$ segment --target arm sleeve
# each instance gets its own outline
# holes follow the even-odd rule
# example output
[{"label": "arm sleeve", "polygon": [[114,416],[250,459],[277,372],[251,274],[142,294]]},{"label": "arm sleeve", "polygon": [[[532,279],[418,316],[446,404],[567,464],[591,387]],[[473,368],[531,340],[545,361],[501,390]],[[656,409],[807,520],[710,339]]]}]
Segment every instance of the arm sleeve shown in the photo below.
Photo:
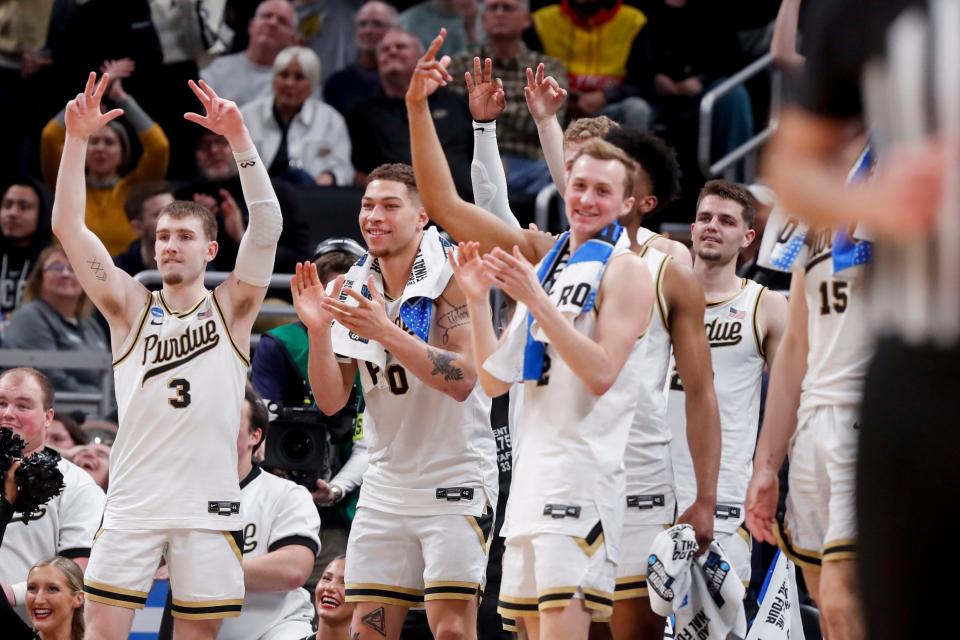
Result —
[{"label": "arm sleeve", "polygon": [[254,286],[265,287],[269,284],[274,265],[277,246],[282,230],[283,222],[278,201],[265,167],[255,147],[246,151],[234,154],[238,167],[242,189],[249,213],[249,223],[240,243],[234,272],[240,280]]},{"label": "arm sleeve", "polygon": [[334,478],[331,479],[330,484],[337,486],[343,490],[343,495],[345,495],[360,485],[362,481],[362,477],[367,468],[369,459],[366,441],[362,438],[354,442],[350,457]]},{"label": "arm sleeve", "polygon": [[268,334],[264,334],[254,354],[252,362],[252,383],[257,392],[264,398],[271,401],[281,403],[283,398],[283,383],[286,378],[286,358],[276,340]]},{"label": "arm sleeve", "polygon": [[59,554],[70,558],[89,557],[94,537],[102,519],[105,502],[105,494],[84,471],[74,468],[74,481],[69,484],[60,497],[60,528],[58,534],[57,549]]},{"label": "arm sleeve", "polygon": [[277,502],[268,543],[268,550],[272,551],[290,545],[295,544],[309,547],[315,556],[319,551],[320,547],[319,533],[321,524],[319,515],[311,497],[305,488],[287,481],[287,490]]},{"label": "arm sleeve", "polygon": [[473,121],[474,140],[473,157],[471,168],[471,180],[475,202],[480,207],[489,211],[512,227],[520,228],[520,224],[510,209],[508,198],[506,178],[496,139],[496,121],[481,122]]}]

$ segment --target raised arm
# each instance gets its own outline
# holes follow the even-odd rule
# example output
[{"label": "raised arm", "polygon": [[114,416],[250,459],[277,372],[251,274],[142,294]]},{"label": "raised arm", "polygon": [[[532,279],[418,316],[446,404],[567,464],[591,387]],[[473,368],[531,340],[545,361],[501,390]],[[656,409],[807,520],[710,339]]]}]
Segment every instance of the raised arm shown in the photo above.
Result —
[{"label": "raised arm", "polygon": [[87,144],[90,136],[108,122],[123,114],[120,108],[101,114],[100,103],[110,76],[105,74],[97,84],[96,74],[91,72],[84,91],[68,103],[64,113],[66,130],[52,213],[52,228],[68,257],[85,292],[109,322],[115,352],[119,349],[146,303],[148,290],[126,273],[114,265],[109,253],[101,240],[84,223],[86,200],[85,165]]},{"label": "raised arm", "polygon": [[428,215],[459,241],[479,241],[482,251],[488,251],[494,247],[512,248],[517,245],[529,260],[536,262],[549,250],[553,243],[552,237],[544,233],[518,229],[506,224],[483,209],[460,198],[456,191],[444,153],[435,129],[427,100],[436,89],[452,79],[446,69],[450,57],[437,61],[436,54],[443,42],[445,30],[441,30],[441,34],[432,42],[430,47],[418,64],[410,85],[406,98],[410,127],[410,135],[413,166],[420,195]]},{"label": "raised arm", "polygon": [[775,544],[772,526],[776,511],[779,494],[779,471],[787,451],[789,441],[796,429],[802,382],[806,373],[808,346],[807,317],[808,313],[804,292],[804,275],[796,270],[792,276],[786,329],[771,372],[766,408],[754,459],[754,469],[746,499],[746,524],[753,535],[759,540]]},{"label": "raised arm", "polygon": [[670,261],[664,279],[664,293],[669,305],[669,328],[678,372],[683,382],[685,392],[686,436],[693,464],[697,487],[696,501],[678,519],[679,523],[691,524],[694,528],[701,548],[705,550],[713,536],[714,514],[717,499],[716,488],[720,463],[721,441],[721,427],[715,390],[713,382],[710,347],[704,329],[705,296],[700,282],[689,269],[678,265]]},{"label": "raised arm", "polygon": [[[341,410],[348,402],[356,370],[356,363],[342,364],[338,363],[332,347],[331,334],[332,315],[323,308],[321,301],[327,296],[320,282],[315,263],[307,262],[296,264],[296,272],[291,281],[291,293],[298,317],[308,330],[308,379],[318,408],[326,415],[331,416]],[[338,295],[345,279],[341,275],[334,282],[330,295]]]},{"label": "raised arm", "polygon": [[206,114],[186,113],[184,118],[225,137],[230,145],[237,163],[242,189],[249,213],[249,222],[240,242],[234,271],[217,289],[218,298],[222,304],[225,317],[239,349],[248,351],[251,328],[266,294],[273,270],[277,247],[283,225],[279,204],[263,162],[260,158],[244,123],[242,114],[234,102],[219,97],[213,88],[201,80],[199,85],[191,80],[188,84],[204,108]]},{"label": "raised arm", "polygon": [[565,102],[567,93],[553,77],[545,76],[544,64],[540,63],[535,72],[529,68],[526,70],[527,82],[524,92],[529,110],[536,124],[541,145],[552,179],[557,188],[562,192],[565,184],[565,165],[563,145],[563,130],[557,117]]},{"label": "raised arm", "polygon": [[597,306],[598,315],[596,337],[592,339],[578,331],[570,320],[560,313],[541,285],[533,268],[516,249],[511,256],[499,248],[483,257],[485,267],[506,294],[526,304],[555,351],[592,393],[599,396],[611,388],[630,354],[634,343],[645,332],[649,322],[653,293],[651,278],[644,262],[637,256],[630,254],[613,259],[607,266],[600,289]]},{"label": "raised arm", "polygon": [[790,72],[799,71],[805,62],[805,57],[798,52],[797,47],[798,25],[801,0],[783,0],[779,9],[774,25],[770,48],[775,65],[784,71]]}]

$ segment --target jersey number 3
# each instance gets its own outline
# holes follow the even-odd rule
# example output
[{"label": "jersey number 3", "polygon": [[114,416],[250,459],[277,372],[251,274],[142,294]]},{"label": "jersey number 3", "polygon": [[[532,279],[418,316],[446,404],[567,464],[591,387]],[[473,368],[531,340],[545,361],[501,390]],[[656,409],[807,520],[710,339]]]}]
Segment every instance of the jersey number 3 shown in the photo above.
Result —
[{"label": "jersey number 3", "polygon": [[175,391],[175,396],[167,399],[173,408],[181,409],[187,407],[191,403],[190,388],[190,384],[188,380],[181,378],[171,380],[167,387]]}]

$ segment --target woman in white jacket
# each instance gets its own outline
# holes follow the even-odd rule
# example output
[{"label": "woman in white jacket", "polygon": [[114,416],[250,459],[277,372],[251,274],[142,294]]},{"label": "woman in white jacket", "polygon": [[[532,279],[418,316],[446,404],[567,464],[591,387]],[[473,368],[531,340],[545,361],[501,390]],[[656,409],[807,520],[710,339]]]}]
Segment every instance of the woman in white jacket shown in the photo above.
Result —
[{"label": "woman in white jacket", "polygon": [[312,50],[304,47],[289,47],[278,53],[273,66],[273,94],[253,100],[242,107],[243,116],[255,144],[268,166],[271,177],[300,184],[314,182],[321,185],[351,185],[354,177],[354,169],[351,163],[351,144],[345,121],[335,109],[314,97],[320,84],[320,60]]}]

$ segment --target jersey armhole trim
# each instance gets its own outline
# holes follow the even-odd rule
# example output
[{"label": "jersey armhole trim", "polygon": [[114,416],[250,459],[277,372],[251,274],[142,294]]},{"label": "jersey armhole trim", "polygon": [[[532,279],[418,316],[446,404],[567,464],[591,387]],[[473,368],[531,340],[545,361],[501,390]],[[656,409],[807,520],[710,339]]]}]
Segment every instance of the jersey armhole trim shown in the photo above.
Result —
[{"label": "jersey armhole trim", "polygon": [[136,330],[132,334],[132,338],[122,354],[112,362],[112,367],[115,367],[122,363],[133,351],[143,330],[153,299],[153,294],[148,291],[147,298],[139,319],[136,325]]},{"label": "jersey armhole trim", "polygon": [[87,547],[85,548],[72,548],[60,550],[57,555],[72,559],[83,558],[88,558],[91,554],[91,548]]},{"label": "jersey armhole trim", "polygon": [[765,286],[761,286],[754,305],[752,323],[755,341],[759,355],[766,361],[766,355],[763,346],[763,337],[761,337],[761,333],[759,325],[759,311],[762,298],[767,289]]},{"label": "jersey armhole trim", "polygon": [[273,552],[284,547],[291,546],[301,546],[309,548],[315,556],[319,553],[319,545],[312,539],[306,536],[298,535],[293,535],[282,538],[273,542],[268,548],[268,552]]},{"label": "jersey armhole trim", "polygon": [[235,354],[248,369],[251,365],[249,359],[245,356],[242,353],[236,345],[218,300],[216,288],[214,289],[211,296],[214,304],[214,306],[220,319],[227,337]]},{"label": "jersey armhole trim", "polygon": [[658,233],[653,233],[648,239],[641,244],[639,252],[640,257],[644,257],[644,255],[647,251],[657,239],[663,237]]},{"label": "jersey armhole trim", "polygon": [[663,325],[669,334],[670,328],[666,302],[663,295],[662,286],[668,262],[673,259],[672,256],[666,255],[659,267],[656,278],[654,291],[656,304]]}]

